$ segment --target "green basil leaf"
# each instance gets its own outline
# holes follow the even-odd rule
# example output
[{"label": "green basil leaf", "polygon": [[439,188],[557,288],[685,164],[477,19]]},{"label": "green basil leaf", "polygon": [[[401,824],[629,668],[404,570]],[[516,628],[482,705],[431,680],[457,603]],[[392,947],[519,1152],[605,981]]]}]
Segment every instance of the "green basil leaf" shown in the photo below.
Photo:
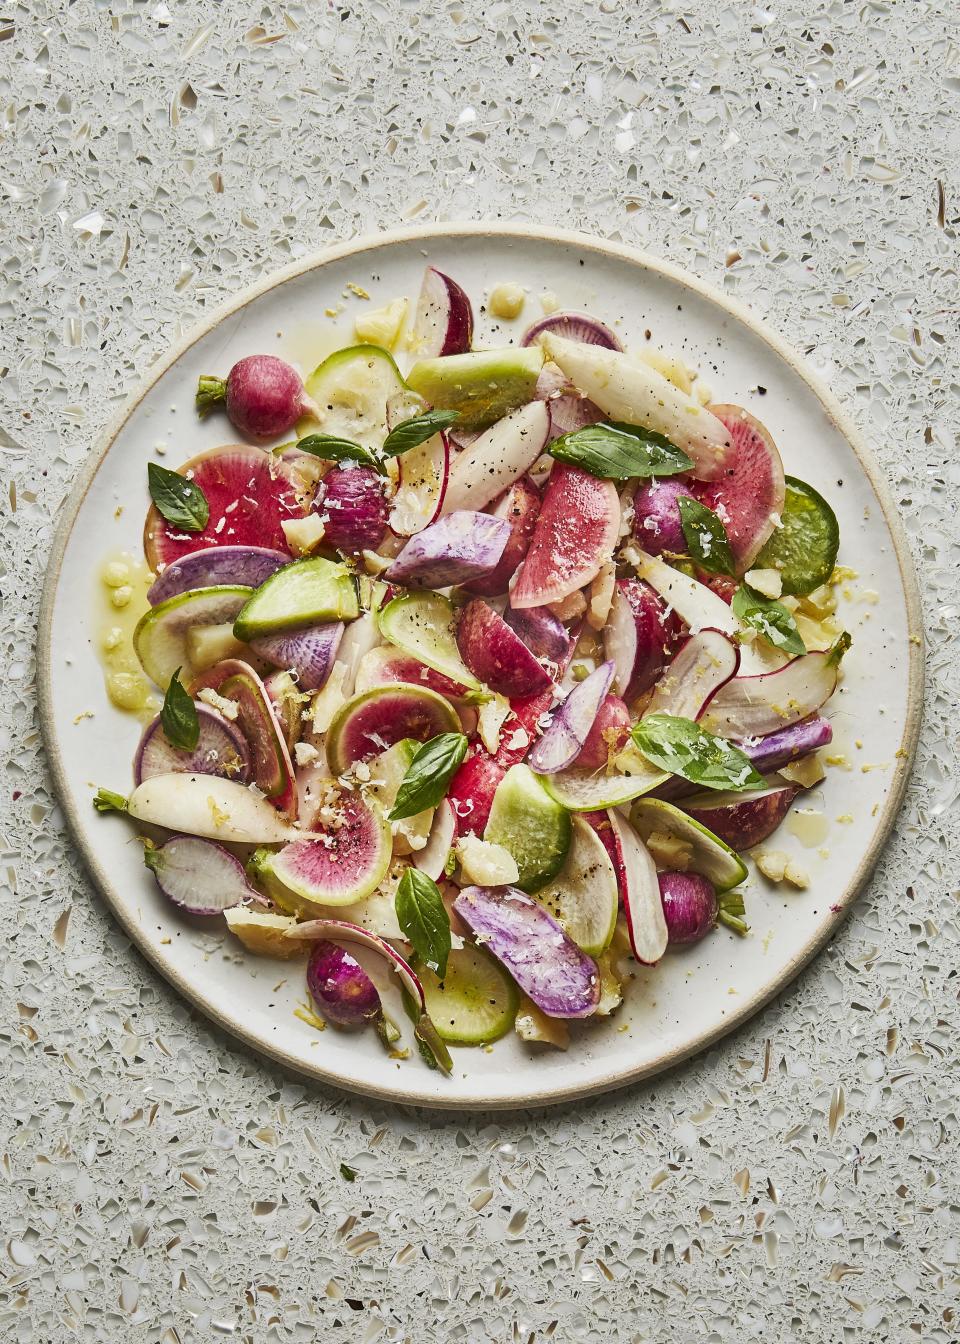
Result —
[{"label": "green basil leaf", "polygon": [[192,698],[182,685],[179,679],[180,668],[177,668],[168,685],[161,711],[161,724],[164,734],[171,746],[182,751],[193,751],[199,742],[200,730],[199,719],[196,707]]},{"label": "green basil leaf", "polygon": [[662,769],[703,787],[720,790],[741,790],[762,786],[763,781],[746,755],[729,741],[708,732],[690,719],[663,714],[652,714],[641,720],[632,730],[632,740],[647,759]]},{"label": "green basil leaf", "polygon": [[779,601],[767,598],[757,592],[744,582],[735,592],[731,604],[733,613],[743,622],[756,630],[775,647],[790,655],[797,656],[807,651],[793,616],[787,607]]},{"label": "green basil leaf", "polygon": [[298,441],[296,446],[301,450],[324,460],[339,462],[352,461],[373,467],[382,474],[384,467],[371,450],[359,444],[341,437],[319,433],[315,433],[304,437]]},{"label": "green basil leaf", "polygon": [[729,540],[722,522],[716,513],[692,498],[681,496],[678,500],[681,524],[689,553],[699,566],[710,573],[733,576],[734,572],[734,563]]},{"label": "green basil leaf", "polygon": [[404,872],[398,885],[395,900],[397,919],[404,934],[413,947],[418,957],[435,970],[439,977],[444,976],[451,947],[450,921],[438,887],[433,880],[417,868],[410,866]]},{"label": "green basil leaf", "polygon": [[561,436],[550,443],[546,451],[556,459],[572,464],[598,478],[622,481],[637,477],[669,476],[688,470],[693,464],[689,457],[663,437],[640,428],[618,423],[611,424],[599,423]]},{"label": "green basil leaf", "polygon": [[127,799],[122,795],[100,787],[93,799],[93,805],[98,812],[104,813],[113,811],[123,813],[127,811]]},{"label": "green basil leaf", "polygon": [[436,409],[406,420],[396,425],[388,434],[383,445],[384,456],[391,457],[401,454],[433,437],[436,433],[449,427],[459,419],[460,412]]},{"label": "green basil leaf", "polygon": [[184,476],[151,461],[148,465],[148,489],[153,502],[165,520],[175,527],[184,531],[197,532],[205,528],[209,519],[209,508],[208,503],[200,487]]},{"label": "green basil leaf", "polygon": [[426,809],[437,805],[445,795],[452,775],[463,760],[467,749],[468,739],[461,733],[447,733],[438,735],[419,747],[401,782],[394,805],[389,814],[389,820],[394,821],[413,816]]},{"label": "green basil leaf", "polygon": [[743,917],[745,913],[745,907],[743,895],[739,890],[734,889],[722,893],[718,898],[718,905],[717,920],[739,936],[744,937],[749,931],[749,926]]}]

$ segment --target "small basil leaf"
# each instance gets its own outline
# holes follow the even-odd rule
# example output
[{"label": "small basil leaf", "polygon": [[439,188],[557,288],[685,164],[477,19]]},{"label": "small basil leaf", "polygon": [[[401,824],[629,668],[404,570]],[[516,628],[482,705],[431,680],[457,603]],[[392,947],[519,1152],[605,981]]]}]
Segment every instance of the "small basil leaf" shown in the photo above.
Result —
[{"label": "small basil leaf", "polygon": [[631,478],[675,475],[689,469],[693,464],[688,456],[665,439],[641,429],[621,424],[601,424],[588,426],[555,439],[548,446],[547,452],[556,459],[577,466],[596,478],[623,481]]},{"label": "small basil leaf", "polygon": [[463,760],[467,749],[468,739],[461,733],[445,733],[432,738],[418,749],[401,782],[394,805],[389,814],[389,820],[396,821],[415,815],[428,808],[436,806],[445,795],[452,775]]},{"label": "small basil leaf", "polygon": [[743,917],[745,913],[745,907],[743,895],[740,891],[734,889],[722,893],[718,898],[718,905],[717,920],[739,936],[744,937],[749,931],[749,926]]},{"label": "small basil leaf", "polygon": [[161,712],[161,724],[164,734],[171,746],[182,751],[193,751],[198,745],[200,733],[199,717],[193,700],[179,680],[180,667],[173,675],[167,688]]},{"label": "small basil leaf", "polygon": [[733,576],[734,572],[734,563],[729,540],[722,522],[716,513],[692,498],[680,497],[678,501],[681,523],[689,554],[705,570],[711,573]]},{"label": "small basil leaf", "polygon": [[93,805],[98,812],[104,813],[113,811],[123,813],[127,811],[127,799],[122,795],[100,787],[93,799]]},{"label": "small basil leaf", "polygon": [[419,869],[411,866],[405,870],[397,887],[395,906],[398,921],[403,932],[418,956],[442,978],[446,971],[447,960],[451,949],[451,934],[449,917],[436,883]]},{"label": "small basil leaf", "polygon": [[386,457],[397,456],[424,442],[459,419],[459,412],[451,410],[441,410],[437,409],[408,419],[396,425],[388,434],[383,445],[383,452]]},{"label": "small basil leaf", "polygon": [[173,526],[184,531],[199,532],[205,528],[209,519],[209,508],[208,503],[200,487],[184,476],[151,461],[148,465],[148,486],[151,499],[164,519]]},{"label": "small basil leaf", "polygon": [[735,592],[731,604],[733,613],[743,622],[756,630],[773,645],[785,653],[795,656],[807,652],[793,616],[787,607],[778,601],[764,597],[744,582]]},{"label": "small basil leaf", "polygon": [[339,462],[352,461],[371,466],[382,473],[382,464],[368,448],[349,440],[336,436],[317,433],[306,436],[298,441],[296,446],[301,450],[324,460]]},{"label": "small basil leaf", "polygon": [[747,756],[730,742],[708,732],[690,719],[663,714],[652,714],[641,720],[632,730],[632,740],[647,759],[664,770],[706,788],[721,790],[740,790],[762,786],[763,781]]}]

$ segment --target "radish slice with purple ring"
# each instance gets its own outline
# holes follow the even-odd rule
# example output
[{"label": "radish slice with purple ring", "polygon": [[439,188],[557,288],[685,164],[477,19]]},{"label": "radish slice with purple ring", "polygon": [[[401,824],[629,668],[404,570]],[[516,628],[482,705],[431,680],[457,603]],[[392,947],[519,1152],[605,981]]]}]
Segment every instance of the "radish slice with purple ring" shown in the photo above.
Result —
[{"label": "radish slice with purple ring", "polygon": [[611,329],[590,314],[576,311],[561,311],[549,315],[532,324],[526,331],[520,341],[520,346],[529,346],[537,342],[542,334],[546,332],[580,343],[599,346],[622,352],[623,346]]},{"label": "radish slice with purple ring", "polygon": [[740,663],[739,649],[721,631],[703,630],[689,637],[683,644],[654,687],[644,715],[659,713],[696,721],[705,711],[718,691],[736,676]]},{"label": "radish slice with purple ring", "polygon": [[829,700],[838,685],[840,658],[848,643],[848,639],[831,650],[802,654],[777,670],[759,675],[735,678],[716,693],[703,719],[703,727],[720,737],[738,739],[766,736],[810,716]]},{"label": "radish slice with purple ring", "polygon": [[321,940],[315,943],[309,958],[306,974],[307,988],[314,1003],[325,1019],[343,1028],[362,1027],[377,1020],[382,1015],[382,1006],[379,993],[369,975],[354,957],[333,942]]},{"label": "radish slice with purple ring", "polygon": [[633,829],[611,808],[608,813],[616,855],[614,860],[632,953],[640,964],[653,965],[663,956],[668,944],[668,929],[663,909],[655,863],[646,846]]},{"label": "radish slice with purple ring", "polygon": [[459,283],[434,267],[428,266],[425,272],[414,318],[409,344],[420,359],[465,353],[471,349],[474,322],[471,301]]},{"label": "radish slice with purple ring", "polygon": [[445,872],[448,858],[455,839],[457,820],[453,807],[448,798],[443,798],[435,810],[426,846],[412,855],[412,864],[434,881],[438,882]]},{"label": "radish slice with purple ring", "polygon": [[327,622],[301,630],[252,639],[249,646],[259,655],[279,668],[296,673],[298,688],[304,691],[318,690],[324,685],[332,669],[345,628],[344,622]]},{"label": "radish slice with purple ring", "polygon": [[148,591],[147,598],[153,607],[183,592],[200,588],[222,586],[245,586],[256,589],[279,568],[292,562],[290,554],[259,546],[222,546],[192,552],[167,565]]},{"label": "radish slice with purple ring", "polygon": [[333,940],[361,945],[383,957],[397,975],[419,1014],[415,1027],[416,1036],[429,1048],[442,1072],[450,1074],[454,1063],[426,1011],[426,1001],[420,980],[407,961],[385,940],[349,922],[332,919],[318,919],[299,924],[286,931],[285,936],[308,941]]},{"label": "radish slice with purple ring", "polygon": [[210,916],[247,901],[263,905],[263,900],[247,881],[242,863],[221,845],[213,841],[186,835],[175,835],[160,846],[147,845],[144,851],[144,863],[151,871],[165,896],[188,914]]},{"label": "radish slice with purple ring", "polygon": [[200,726],[200,736],[196,747],[191,752],[173,748],[164,734],[160,715],[156,716],[145,728],[136,752],[133,766],[134,782],[137,786],[149,777],[174,772],[214,775],[229,778],[243,784],[248,782],[250,767],[250,749],[240,730],[215,711],[200,704],[195,706]]},{"label": "radish slice with purple ring", "polygon": [[529,754],[528,761],[532,769],[541,774],[555,774],[573,765],[582,749],[612,682],[614,666],[611,660],[596,669],[583,681],[575,686],[553,712],[550,723]]},{"label": "radish slice with purple ring", "polygon": [[405,585],[417,585],[433,588],[453,586],[491,573],[499,563],[511,534],[510,523],[489,514],[466,510],[458,510],[447,514],[411,538],[386,572],[385,580]]},{"label": "radish slice with purple ring", "polygon": [[600,981],[596,963],[574,943],[554,917],[533,898],[513,887],[488,887],[472,886],[461,890],[452,908],[472,932],[478,943],[502,963],[521,989],[542,1012],[551,1017],[575,1019],[587,1017],[595,1013],[600,994]]}]

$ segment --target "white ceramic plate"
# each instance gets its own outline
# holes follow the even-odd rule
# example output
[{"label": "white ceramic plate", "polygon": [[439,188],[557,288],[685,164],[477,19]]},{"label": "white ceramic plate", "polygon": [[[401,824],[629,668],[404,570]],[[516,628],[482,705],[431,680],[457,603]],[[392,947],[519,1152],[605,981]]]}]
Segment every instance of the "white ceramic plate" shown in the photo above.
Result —
[{"label": "white ceramic plate", "polygon": [[[828,939],[867,876],[894,819],[915,744],[920,714],[921,655],[914,579],[899,524],[870,455],[834,401],[783,343],[744,309],[678,269],[622,246],[549,230],[460,224],[391,234],[338,246],[277,276],[218,312],[154,369],[104,441],[65,511],[51,560],[38,639],[43,733],[60,797],[92,876],[127,932],[170,983],[214,1020],[265,1054],[313,1077],[363,1093],[435,1106],[525,1107],[589,1094],[663,1070],[740,1024],[788,982]],[[854,639],[841,690],[830,706],[837,751],[849,757],[851,769],[834,769],[803,803],[825,813],[829,834],[811,849],[783,826],[774,845],[793,853],[811,877],[808,892],[784,891],[754,875],[746,894],[752,935],[744,941],[719,930],[696,948],[638,972],[613,1018],[576,1028],[569,1052],[534,1052],[509,1036],[490,1050],[457,1048],[452,1078],[427,1070],[415,1053],[405,1062],[387,1059],[374,1034],[319,1033],[293,1015],[303,995],[303,966],[243,956],[215,920],[202,929],[179,918],[157,890],[123,819],[97,816],[90,803],[95,784],[126,792],[139,724],[110,706],[93,646],[96,576],[108,549],[138,549],[146,496],[146,465],[159,439],[168,442],[167,466],[233,437],[222,415],[200,423],[191,410],[198,374],[224,372],[243,354],[273,350],[308,367],[336,345],[352,343],[352,320],[362,303],[344,287],[362,285],[375,306],[400,294],[415,298],[426,259],[458,278],[479,308],[493,283],[515,278],[530,289],[526,321],[540,315],[539,295],[550,291],[563,307],[589,308],[634,344],[650,329],[655,346],[680,352],[705,374],[717,400],[742,404],[770,427],[788,470],[810,482],[831,500],[841,522],[841,561],[858,573],[841,614]],[[479,312],[478,343],[505,340]],[[405,1022],[391,984],[384,991],[398,1021]],[[524,320],[505,326],[510,339],[518,339]],[[335,322],[323,316],[329,306],[344,310]]]}]

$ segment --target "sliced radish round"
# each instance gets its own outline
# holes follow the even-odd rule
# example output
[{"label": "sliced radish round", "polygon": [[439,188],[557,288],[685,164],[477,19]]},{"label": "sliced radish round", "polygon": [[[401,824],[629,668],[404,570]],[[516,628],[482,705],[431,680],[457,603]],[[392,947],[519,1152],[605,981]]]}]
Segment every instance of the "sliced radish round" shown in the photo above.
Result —
[{"label": "sliced radish round", "polygon": [[554,712],[550,723],[529,754],[529,765],[540,774],[554,774],[571,766],[582,750],[612,681],[614,666],[612,662],[605,662],[571,690]]},{"label": "sliced radish round", "polygon": [[551,471],[529,549],[521,567],[510,597],[511,607],[522,608],[550,605],[577,591],[594,578],[602,565],[610,559],[617,540],[620,518],[619,498],[613,482],[600,480],[573,466],[557,462]]},{"label": "sliced radish round", "polygon": [[664,714],[696,721],[704,712],[720,689],[736,676],[740,662],[739,649],[724,633],[714,630],[702,630],[685,641],[654,687],[644,714]]},{"label": "sliced radish round", "polygon": [[451,464],[451,453],[449,440],[445,434],[440,433],[402,454],[398,461],[399,482],[389,515],[389,525],[393,532],[404,537],[415,535],[435,521],[441,515],[448,486]]},{"label": "sliced radish round", "polygon": [[227,779],[206,775],[195,775],[172,772],[148,778],[133,791],[127,803],[127,814],[136,820],[175,832],[196,835],[226,843],[255,844],[281,843],[301,834],[281,817],[271,803],[248,787]]},{"label": "sliced radish round", "polygon": [[340,775],[353,763],[385,750],[405,738],[423,743],[440,734],[460,731],[460,722],[453,707],[439,695],[423,686],[395,684],[383,686],[355,695],[336,712],[327,731],[325,742],[328,765],[335,775]]},{"label": "sliced radish round", "polygon": [[344,622],[326,622],[306,629],[252,639],[250,645],[256,653],[277,667],[295,672],[299,690],[308,691],[320,689],[325,683],[333,666],[345,629]]},{"label": "sliced radish round", "polygon": [[521,346],[528,346],[536,343],[543,334],[548,332],[575,342],[602,347],[622,352],[623,346],[611,329],[590,314],[574,311],[561,311],[549,315],[532,324],[526,331],[520,341]]},{"label": "sliced radish round", "polygon": [[256,546],[221,546],[193,552],[167,565],[149,590],[147,596],[152,607],[189,590],[218,586],[235,586],[258,587],[279,568],[290,563],[291,554]]},{"label": "sliced radish round", "polygon": [[193,915],[215,915],[246,901],[262,904],[262,900],[248,883],[241,862],[221,845],[209,840],[187,835],[177,835],[158,847],[148,846],[144,852],[144,862],[152,872],[161,890],[174,904]]},{"label": "sliced radish round", "polygon": [[410,347],[420,359],[465,353],[470,350],[473,336],[473,313],[469,298],[460,285],[435,267],[428,266],[425,272],[414,318],[410,339]]},{"label": "sliced radish round", "polygon": [[662,906],[656,866],[650,853],[630,825],[611,809],[607,813],[616,847],[615,865],[632,953],[639,963],[651,965],[660,960],[668,946],[668,930]]},{"label": "sliced radish round", "polygon": [[378,809],[367,806],[357,793],[346,792],[340,795],[335,822],[315,825],[315,835],[289,843],[263,861],[262,870],[300,899],[321,906],[345,905],[359,900],[373,892],[386,875],[392,855],[392,839],[389,825]]},{"label": "sliced radish round", "polygon": [[354,691],[358,694],[379,687],[400,682],[425,687],[448,699],[459,700],[468,694],[468,688],[435,671],[399,649],[391,646],[382,646],[368,651],[359,662],[354,683]]},{"label": "sliced radish round", "polygon": [[760,737],[774,733],[815,713],[831,696],[836,688],[839,675],[839,658],[835,650],[803,654],[777,670],[754,676],[736,677],[717,692],[702,720],[702,727],[722,737],[736,739]]},{"label": "sliced radish round", "polygon": [[412,855],[412,864],[437,883],[443,875],[457,831],[457,819],[452,805],[448,798],[443,798],[435,810],[426,846]]},{"label": "sliced radish round", "polygon": [[188,752],[173,747],[164,734],[160,715],[156,716],[145,728],[134,758],[133,772],[136,786],[154,775],[175,772],[224,776],[243,784],[248,782],[250,768],[250,751],[244,735],[229,720],[199,703],[196,708],[200,729],[200,736],[196,747]]},{"label": "sliced radish round", "polygon": [[444,513],[460,509],[482,510],[528,471],[544,450],[549,435],[549,415],[544,402],[533,401],[499,419],[455,459],[450,470],[450,478],[443,504]]},{"label": "sliced radish round", "polygon": [[712,405],[709,410],[728,430],[731,442],[720,473],[696,492],[702,503],[716,512],[722,520],[729,539],[737,573],[742,574],[747,570],[773,532],[784,507],[785,485],[782,461],[774,440],[764,425],[738,405]]}]

